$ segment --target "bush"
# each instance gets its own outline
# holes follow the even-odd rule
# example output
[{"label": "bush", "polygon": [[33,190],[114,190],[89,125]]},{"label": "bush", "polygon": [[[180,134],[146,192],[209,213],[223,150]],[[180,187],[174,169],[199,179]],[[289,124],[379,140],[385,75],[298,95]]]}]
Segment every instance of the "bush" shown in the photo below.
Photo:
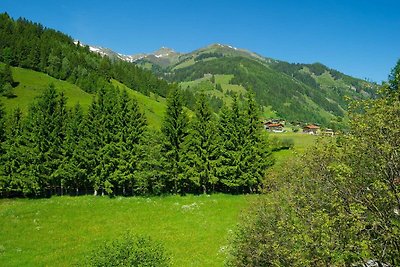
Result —
[{"label": "bush", "polygon": [[294,140],[290,138],[285,138],[281,140],[281,149],[290,149],[294,147]]},{"label": "bush", "polygon": [[270,143],[272,151],[278,151],[288,149],[290,149],[294,147],[294,140],[290,138],[285,138],[281,139],[276,137],[272,137],[270,140]]},{"label": "bush", "polygon": [[85,266],[151,266],[158,267],[169,266],[170,259],[161,243],[154,241],[150,238],[145,236],[137,236],[127,233],[125,235],[113,241],[106,242],[92,251],[88,257]]}]

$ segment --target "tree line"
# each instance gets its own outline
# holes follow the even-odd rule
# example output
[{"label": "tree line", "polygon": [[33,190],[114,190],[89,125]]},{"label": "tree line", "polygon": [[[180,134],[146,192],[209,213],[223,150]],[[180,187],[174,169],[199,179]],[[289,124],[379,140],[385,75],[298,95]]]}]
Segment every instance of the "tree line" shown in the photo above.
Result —
[{"label": "tree line", "polygon": [[101,88],[85,114],[79,104],[70,109],[66,107],[67,100],[63,93],[59,93],[51,84],[30,108],[25,117],[19,109],[6,116],[2,108],[0,114],[1,127],[0,188],[2,196],[46,196],[56,194],[69,194],[76,195],[88,193],[114,195],[134,195],[176,193],[200,193],[223,192],[235,193],[258,192],[266,170],[272,163],[269,145],[259,125],[257,106],[251,94],[243,102],[235,98],[232,105],[223,107],[219,115],[212,112],[206,97],[201,94],[197,101],[194,116],[190,119],[183,106],[181,89],[174,87],[167,99],[167,110],[160,131],[150,130],[147,126],[146,119],[137,102],[129,97],[126,91],[117,89],[110,86]]}]

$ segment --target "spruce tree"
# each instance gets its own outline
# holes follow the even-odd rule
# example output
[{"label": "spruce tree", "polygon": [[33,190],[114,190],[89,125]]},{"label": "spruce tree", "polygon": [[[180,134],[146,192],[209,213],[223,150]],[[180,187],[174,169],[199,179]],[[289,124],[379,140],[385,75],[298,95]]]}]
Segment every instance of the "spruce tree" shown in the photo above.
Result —
[{"label": "spruce tree", "polygon": [[[139,106],[136,100],[130,99],[126,91],[124,89],[119,96],[118,111],[116,115],[117,119],[118,139],[117,147],[119,155],[118,158],[118,167],[116,171],[113,175],[114,179],[122,189],[123,194],[127,194],[126,189],[130,188],[133,190],[138,187],[138,177],[137,173],[139,170],[139,165],[142,158],[140,146],[142,146],[144,135],[147,129],[147,123],[144,115],[140,110]],[[137,192],[141,192],[140,188]]]},{"label": "spruce tree", "polygon": [[85,155],[85,149],[84,142],[86,135],[84,124],[84,118],[83,111],[80,105],[78,103],[69,113],[65,133],[66,134],[63,149],[63,156],[62,161],[57,171],[59,176],[62,177],[61,184],[70,194],[74,192],[74,194],[79,195],[82,188],[87,188],[88,184],[87,178],[88,172],[85,164],[86,160]]},{"label": "spruce tree", "polygon": [[218,153],[219,149],[217,140],[218,138],[216,123],[212,112],[205,96],[201,94],[196,104],[195,117],[190,125],[190,130],[185,142],[185,152],[186,156],[183,160],[185,171],[182,175],[186,180],[190,181],[190,186],[189,191],[208,193],[214,191],[217,182],[216,171],[216,161],[218,157]]},{"label": "spruce tree", "polygon": [[180,174],[182,173],[181,162],[184,156],[184,151],[182,145],[188,133],[188,118],[183,106],[181,92],[176,86],[170,93],[167,100],[167,108],[161,130],[164,136],[163,153],[166,162],[167,182],[168,191],[169,190],[175,193],[181,192],[182,186],[182,181],[180,181]]},{"label": "spruce tree", "polygon": [[234,95],[232,104],[230,108],[225,106],[221,110],[218,127],[220,136],[220,156],[218,160],[218,165],[217,174],[219,178],[220,185],[219,183],[220,190],[227,192],[238,192],[239,188],[242,184],[241,176],[242,172],[240,168],[240,163],[243,150],[244,130],[245,129],[243,116],[237,97]]},{"label": "spruce tree", "polygon": [[245,102],[244,125],[244,141],[242,149],[242,155],[240,163],[240,168],[242,171],[242,180],[243,190],[246,192],[253,192],[258,190],[258,186],[261,184],[267,169],[273,163],[271,153],[267,139],[267,137],[263,131],[259,118],[259,111],[257,103],[255,102],[254,95],[249,93]]},{"label": "spruce tree", "polygon": [[3,104],[0,100],[0,156],[1,154],[1,143],[5,141],[5,119],[6,115]]},{"label": "spruce tree", "polygon": [[23,121],[21,109],[17,108],[7,120],[6,135],[6,141],[3,143],[4,153],[1,158],[2,162],[0,169],[0,191],[5,192],[7,196],[29,195],[33,195],[41,190],[37,177],[30,175],[32,172],[33,161],[34,157],[33,150],[27,146],[28,136],[28,132],[26,131],[25,122]]},{"label": "spruce tree", "polygon": [[28,122],[29,140],[28,146],[34,154],[30,175],[33,178],[38,179],[41,189],[50,189],[52,193],[60,184],[60,179],[56,171],[61,163],[62,155],[62,147],[65,136],[66,110],[66,99],[63,95],[59,96],[52,83],[38,99],[38,100],[31,108],[29,112]]}]

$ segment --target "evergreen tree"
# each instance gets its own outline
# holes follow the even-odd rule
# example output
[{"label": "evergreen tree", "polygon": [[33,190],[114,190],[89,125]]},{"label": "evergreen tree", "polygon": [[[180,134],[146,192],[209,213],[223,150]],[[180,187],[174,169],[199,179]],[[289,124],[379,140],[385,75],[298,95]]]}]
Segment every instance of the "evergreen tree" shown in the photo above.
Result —
[{"label": "evergreen tree", "polygon": [[63,95],[59,96],[54,87],[54,85],[50,85],[39,98],[37,102],[31,107],[28,119],[28,130],[29,134],[28,139],[28,146],[33,153],[33,158],[30,175],[34,179],[38,179],[39,183],[41,189],[49,189],[53,192],[60,184],[59,177],[56,172],[62,159],[62,147],[65,137],[66,109],[66,100]]},{"label": "evergreen tree", "polygon": [[221,137],[220,142],[220,150],[221,154],[218,160],[218,167],[217,174],[219,178],[220,186],[220,190],[227,192],[238,192],[239,188],[242,184],[241,177],[242,171],[240,168],[240,163],[242,154],[244,135],[244,118],[239,106],[239,103],[236,96],[233,97],[233,102],[230,108],[224,106],[221,110],[219,122],[219,133]]},{"label": "evergreen tree", "polygon": [[74,191],[76,195],[79,195],[79,190],[86,189],[87,191],[88,183],[87,177],[88,173],[85,163],[86,162],[84,141],[86,137],[86,132],[85,132],[83,111],[80,105],[77,104],[68,115],[67,125],[65,131],[65,140],[63,148],[63,159],[57,171],[61,179],[61,186],[71,193]]},{"label": "evergreen tree", "polygon": [[99,178],[98,172],[100,168],[100,151],[104,146],[105,135],[107,135],[104,121],[105,117],[104,115],[105,111],[104,102],[105,94],[105,90],[101,89],[93,100],[89,108],[87,116],[84,125],[85,125],[86,137],[83,142],[84,142],[84,147],[86,147],[84,158],[85,158],[85,167],[88,171],[87,175],[91,185],[94,191],[94,195],[97,195],[99,189],[103,188],[102,186],[102,182]]},{"label": "evergreen tree", "polygon": [[219,123],[220,145],[221,154],[218,160],[218,167],[217,172],[222,191],[233,192],[237,193],[242,192],[253,192],[258,190],[258,187],[261,183],[268,166],[272,165],[271,154],[266,137],[263,133],[258,116],[258,108],[253,95],[249,94],[242,108],[242,106],[235,95],[231,108],[224,107],[221,111]]},{"label": "evergreen tree", "polygon": [[125,188],[129,187],[140,193],[142,192],[139,179],[137,173],[139,170],[140,161],[143,160],[140,147],[143,145],[144,137],[147,130],[147,123],[144,114],[140,111],[138,103],[135,99],[130,99],[125,90],[123,90],[120,95],[119,100],[118,123],[119,127],[119,136],[118,145],[120,162],[118,168],[118,176],[119,184],[122,185],[123,192],[125,195]]},{"label": "evergreen tree", "polygon": [[0,156],[1,154],[1,143],[5,141],[5,118],[6,116],[3,104],[0,100]]},{"label": "evergreen tree", "polygon": [[184,156],[184,151],[182,145],[188,133],[188,118],[184,109],[183,108],[181,92],[176,86],[170,93],[167,100],[167,108],[166,113],[161,130],[165,139],[163,146],[163,156],[165,157],[167,177],[167,186],[169,190],[175,193],[182,192],[182,183],[179,179],[182,172],[181,163]]},{"label": "evergreen tree", "polygon": [[254,95],[250,93],[247,97],[245,108],[244,121],[244,142],[242,150],[242,155],[240,163],[240,168],[242,171],[243,189],[248,192],[252,192],[257,191],[259,186],[264,178],[267,168],[273,164],[271,153],[265,132],[262,128],[259,118],[258,106],[254,99]]},{"label": "evergreen tree", "polygon": [[12,96],[12,92],[14,81],[11,70],[10,65],[6,64],[2,70],[0,70],[0,94],[4,95],[5,96],[10,97]]},{"label": "evergreen tree", "polygon": [[218,138],[216,123],[206,98],[204,94],[200,94],[196,107],[195,113],[196,115],[191,124],[189,134],[185,141],[185,152],[186,156],[183,160],[185,171],[182,175],[184,180],[190,181],[191,187],[186,190],[189,191],[199,192],[200,190],[205,193],[214,191],[217,182],[216,171],[216,161],[218,157],[218,153],[219,149],[217,140]]},{"label": "evergreen tree", "polygon": [[136,190],[142,194],[149,194],[158,195],[166,191],[167,177],[168,179],[167,171],[165,168],[167,159],[163,155],[162,151],[163,145],[163,140],[160,136],[160,133],[157,131],[152,131],[150,130],[145,132],[144,141],[142,145],[138,147],[139,153],[141,157],[140,161],[138,163],[138,170],[135,175],[135,182]]},{"label": "evergreen tree", "polygon": [[40,186],[36,177],[30,175],[32,170],[31,169],[33,165],[33,151],[27,145],[27,134],[23,119],[21,110],[17,108],[8,119],[6,130],[6,141],[3,143],[4,153],[1,158],[0,177],[0,190],[9,196],[21,195],[31,195],[40,191]]}]

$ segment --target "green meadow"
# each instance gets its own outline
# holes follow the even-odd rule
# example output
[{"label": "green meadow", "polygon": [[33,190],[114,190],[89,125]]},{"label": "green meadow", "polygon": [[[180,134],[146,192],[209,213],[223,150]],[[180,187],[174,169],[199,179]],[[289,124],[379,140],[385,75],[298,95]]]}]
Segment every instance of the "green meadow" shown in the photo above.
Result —
[{"label": "green meadow", "polygon": [[[78,103],[82,106],[83,110],[87,110],[93,99],[93,95],[85,92],[79,87],[66,81],[56,79],[46,74],[23,68],[14,67],[12,68],[13,78],[19,84],[12,90],[16,97],[12,98],[7,98],[0,95],[0,100],[5,106],[6,112],[10,112],[18,107],[26,114],[30,105],[34,100],[38,96],[51,84],[54,84],[55,88],[58,92],[63,92],[67,98],[67,106],[72,107]],[[145,114],[150,128],[159,129],[166,109],[166,102],[165,98],[151,94],[150,96],[146,96],[136,91],[129,88],[116,80],[112,80],[111,84],[121,89],[126,89],[129,95],[137,100],[142,110]]]},{"label": "green meadow", "polygon": [[0,261],[2,266],[69,266],[80,263],[90,251],[105,240],[111,240],[128,231],[137,234],[144,234],[162,242],[172,257],[173,266],[223,266],[225,255],[224,251],[228,242],[229,233],[236,225],[241,210],[247,207],[250,201],[257,197],[254,195],[217,195],[186,196],[146,197],[115,198],[87,196],[75,197],[53,197],[49,199],[0,199]]},{"label": "green meadow", "polygon": [[319,137],[317,136],[306,134],[300,133],[287,132],[283,133],[269,133],[269,138],[288,139],[292,139],[295,146],[291,149],[285,150],[281,150],[273,153],[276,162],[274,168],[278,170],[283,167],[282,165],[289,159],[293,157],[297,157],[298,155],[302,153],[316,142]]},{"label": "green meadow", "polygon": [[42,93],[44,89],[53,84],[58,92],[63,92],[68,99],[67,106],[72,107],[78,102],[86,111],[92,100],[93,96],[85,92],[75,85],[61,80],[56,79],[46,74],[27,69],[17,67],[13,67],[12,72],[14,80],[18,82],[18,86],[13,89],[13,93],[17,96],[13,98],[0,97],[0,98],[4,105],[7,112],[11,111],[18,107],[25,113],[28,111],[29,106],[35,98]]},{"label": "green meadow", "polygon": [[[79,264],[89,252],[102,242],[113,239],[128,231],[137,234],[144,234],[162,242],[172,257],[173,266],[222,266],[226,255],[224,251],[228,243],[230,231],[234,229],[238,221],[240,214],[257,196],[253,195],[236,195],[214,194],[216,195],[148,197],[118,197],[114,198],[87,196],[73,197],[65,196],[46,199],[0,199],[0,261],[6,266],[69,266],[73,264]],[[269,137],[286,138],[294,139],[294,148],[273,153],[277,163],[272,170],[276,171],[282,168],[287,158],[294,157],[316,142],[317,137],[299,133],[271,133]]]}]

